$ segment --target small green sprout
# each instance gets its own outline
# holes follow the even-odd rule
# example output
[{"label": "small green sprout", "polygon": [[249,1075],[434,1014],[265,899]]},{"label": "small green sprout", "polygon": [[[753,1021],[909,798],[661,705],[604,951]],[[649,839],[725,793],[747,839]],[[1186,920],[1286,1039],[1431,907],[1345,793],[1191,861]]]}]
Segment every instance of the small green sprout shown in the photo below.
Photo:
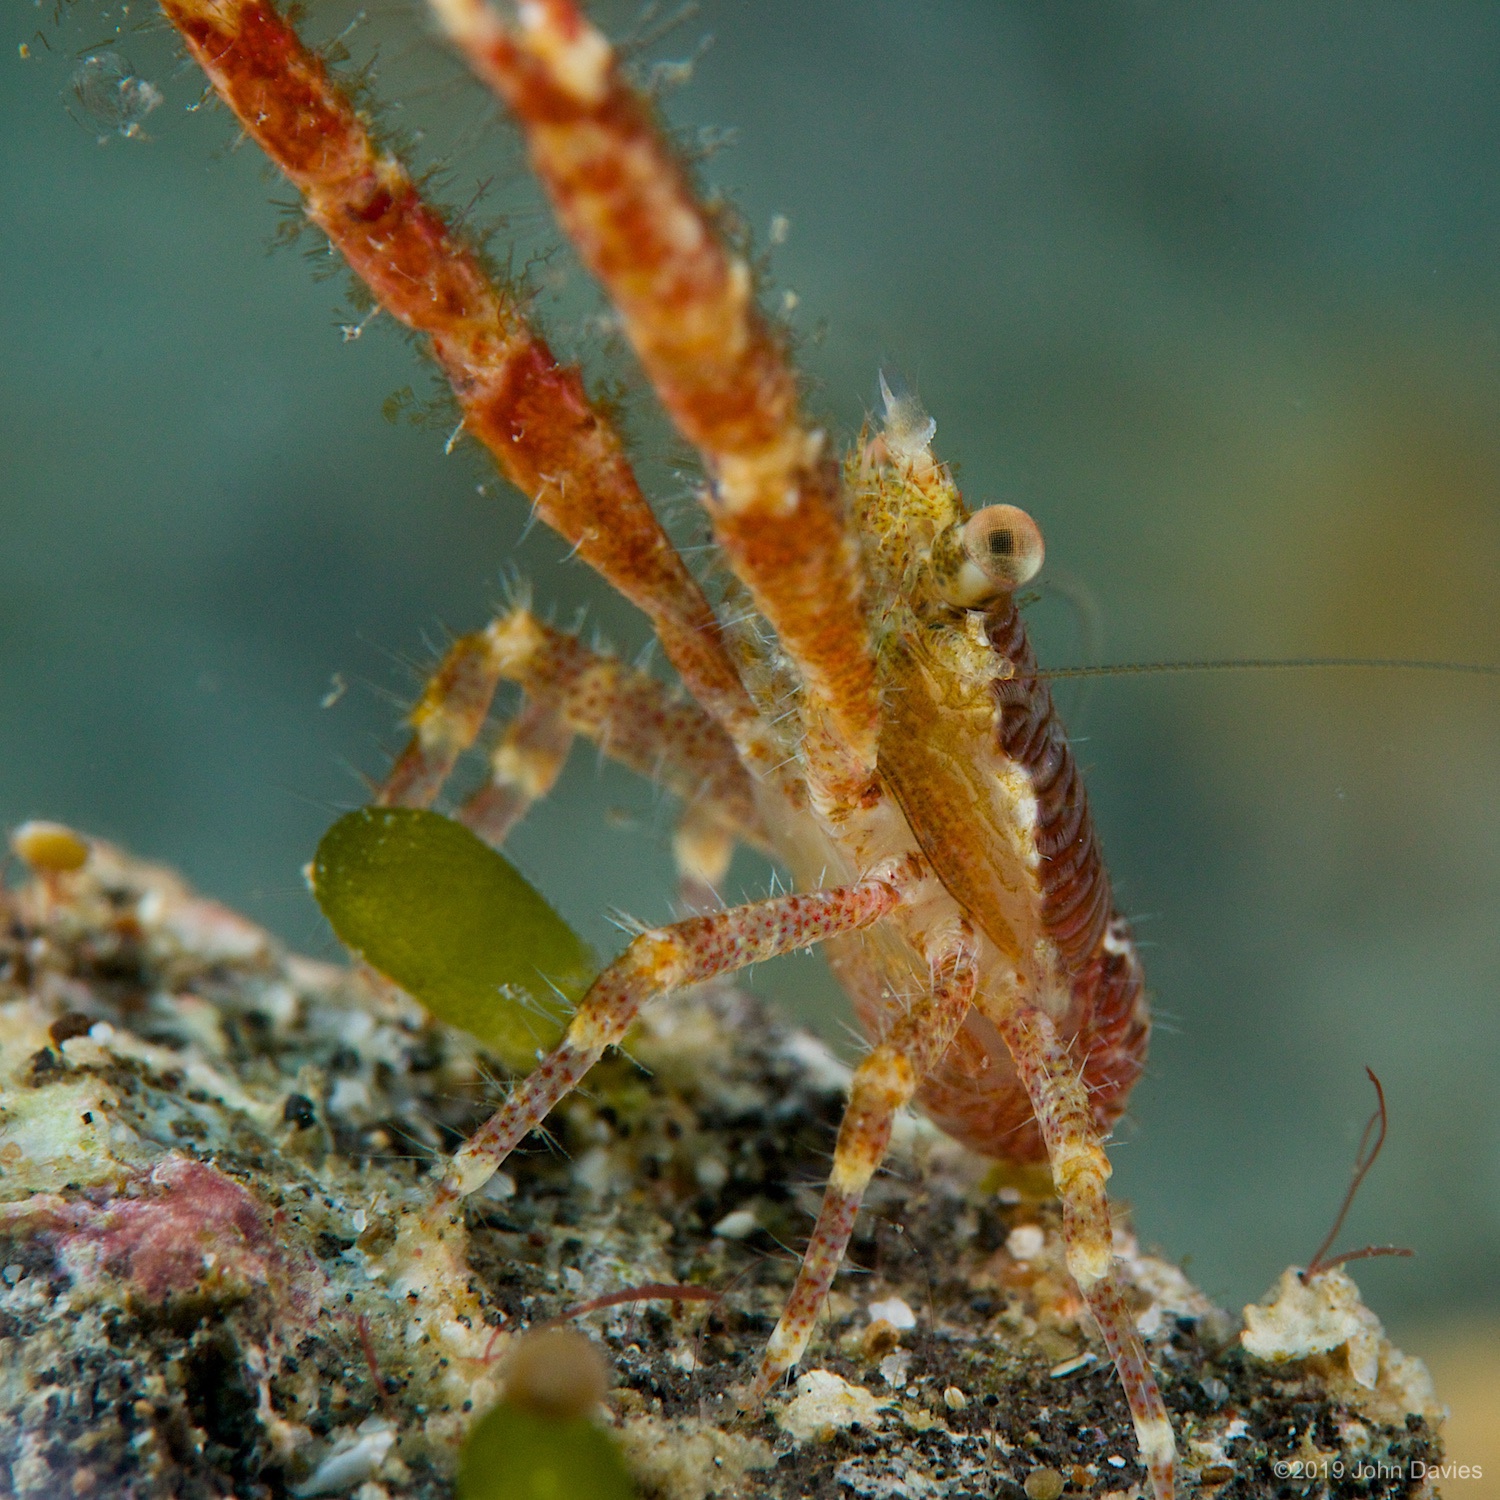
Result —
[{"label": "small green sprout", "polygon": [[472,1033],[515,1072],[533,1067],[538,1050],[558,1041],[571,1009],[598,969],[591,951],[509,861],[457,822],[427,810],[370,807],[345,815],[329,829],[319,844],[310,874],[313,893],[337,935],[351,950],[426,1006],[437,1018]]},{"label": "small green sprout", "polygon": [[506,1398],[476,1422],[460,1456],[457,1489],[459,1500],[632,1500],[637,1492],[612,1437],[592,1420],[609,1382],[604,1362],[594,1344],[576,1331],[555,1330],[522,1336],[506,1363]]}]

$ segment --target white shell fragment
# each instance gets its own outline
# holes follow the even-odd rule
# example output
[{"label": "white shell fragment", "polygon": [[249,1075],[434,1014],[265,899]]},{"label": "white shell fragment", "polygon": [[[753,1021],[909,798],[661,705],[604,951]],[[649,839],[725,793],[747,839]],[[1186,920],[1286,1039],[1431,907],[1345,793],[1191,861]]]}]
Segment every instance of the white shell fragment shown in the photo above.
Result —
[{"label": "white shell fragment", "polygon": [[1315,1274],[1305,1285],[1297,1268],[1287,1269],[1266,1301],[1246,1308],[1241,1344],[1253,1357],[1276,1363],[1327,1355],[1347,1369],[1346,1401],[1366,1415],[1385,1422],[1399,1422],[1408,1414],[1420,1415],[1434,1422],[1442,1420],[1446,1410],[1438,1402],[1429,1373],[1421,1361],[1392,1347],[1377,1316],[1363,1304],[1358,1287],[1341,1267]]},{"label": "white shell fragment", "polygon": [[759,1228],[757,1215],[753,1207],[746,1207],[733,1211],[722,1218],[713,1226],[712,1234],[722,1238],[736,1240],[747,1238]]},{"label": "white shell fragment", "polygon": [[1099,1358],[1095,1352],[1088,1350],[1053,1367],[1048,1371],[1051,1379],[1064,1379],[1096,1363]]},{"label": "white shell fragment", "polygon": [[371,1418],[362,1424],[355,1434],[340,1441],[305,1482],[291,1489],[298,1498],[340,1493],[370,1478],[384,1461],[395,1441],[396,1433],[391,1424],[379,1418]]},{"label": "white shell fragment", "polygon": [[892,1297],[879,1301],[870,1303],[867,1310],[872,1323],[883,1320],[898,1330],[908,1330],[916,1327],[916,1316],[909,1304],[901,1297]]},{"label": "white shell fragment", "polygon": [[799,1442],[808,1441],[858,1423],[868,1428],[879,1425],[884,1404],[865,1388],[849,1383],[835,1373],[823,1370],[814,1370],[804,1374],[797,1381],[794,1398],[776,1414],[776,1424]]},{"label": "white shell fragment", "polygon": [[1248,1306],[1245,1310],[1246,1327],[1240,1338],[1245,1349],[1257,1358],[1271,1362],[1285,1362],[1345,1348],[1351,1374],[1360,1385],[1373,1390],[1378,1375],[1379,1347],[1383,1331],[1379,1319],[1363,1304],[1355,1284],[1340,1268],[1321,1273],[1304,1285],[1296,1268],[1285,1270],[1270,1302]]},{"label": "white shell fragment", "polygon": [[1015,1260],[1026,1262],[1034,1260],[1041,1255],[1045,1245],[1045,1234],[1040,1226],[1032,1224],[1018,1226],[1010,1232],[1006,1241],[1006,1250]]}]

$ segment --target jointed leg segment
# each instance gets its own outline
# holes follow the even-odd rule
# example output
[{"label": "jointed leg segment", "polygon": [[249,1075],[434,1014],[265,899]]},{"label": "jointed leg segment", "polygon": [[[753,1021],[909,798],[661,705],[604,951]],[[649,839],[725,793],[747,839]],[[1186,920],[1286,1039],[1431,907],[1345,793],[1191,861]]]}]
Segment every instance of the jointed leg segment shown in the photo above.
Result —
[{"label": "jointed leg segment", "polygon": [[841,888],[775,898],[643,933],[600,975],[581,1002],[560,1045],[516,1086],[508,1102],[456,1152],[425,1218],[435,1230],[449,1217],[457,1201],[486,1183],[513,1149],[582,1079],[608,1048],[621,1042],[644,1002],[652,996],[742,969],[757,962],[869,926],[902,904],[901,871],[884,878],[872,878]]},{"label": "jointed leg segment", "polygon": [[502,848],[511,831],[526,815],[534,803],[547,795],[561,773],[575,737],[559,705],[554,702],[526,699],[505,728],[489,754],[490,779],[465,801],[457,813],[460,820],[494,848]]},{"label": "jointed leg segment", "polygon": [[433,674],[409,719],[415,732],[375,797],[379,805],[430,806],[459,758],[478,739],[500,680],[520,683],[528,703],[505,732],[491,757],[491,782],[471,799],[459,816],[497,845],[535,799],[545,794],[560,771],[573,735],[593,740],[608,755],[678,795],[695,811],[699,846],[712,825],[726,838],[764,847],[751,781],[727,736],[695,703],[671,692],[662,682],[537,620],[525,607],[516,607],[484,630],[458,639]]},{"label": "jointed leg segment", "polygon": [[433,9],[476,72],[503,97],[527,135],[533,166],[578,252],[608,290],[634,347],[676,427],[701,453],[713,485],[708,501],[718,543],[801,674],[807,698],[809,777],[816,795],[845,802],[871,790],[878,728],[874,665],[860,598],[857,550],[846,529],[837,464],[799,410],[798,386],[782,345],[756,306],[751,268],[725,245],[643,98],[632,88],[607,42],[571,0],[535,0],[507,22],[484,0],[433,0]]},{"label": "jointed leg segment", "polygon": [[531,500],[538,516],[652,621],[665,653],[699,704],[732,737],[749,763],[767,767],[779,758],[725,648],[714,613],[640,491],[620,437],[605,413],[588,399],[578,368],[561,364],[526,318],[516,295],[491,281],[479,258],[425,201],[404,165],[376,145],[356,108],[270,0],[160,0],[163,10],[240,124],[303,195],[305,210],[390,315],[426,337],[464,412],[464,428],[489,449],[504,475]]},{"label": "jointed leg segment", "polygon": [[965,934],[941,947],[933,964],[930,993],[921,995],[856,1069],[834,1153],[832,1170],[819,1215],[791,1294],[766,1349],[750,1396],[759,1402],[788,1369],[799,1361],[846,1250],[864,1193],[887,1151],[896,1112],[910,1101],[923,1076],[941,1060],[971,1007],[977,980],[976,958],[971,939]]},{"label": "jointed leg segment", "polygon": [[504,669],[503,656],[494,649],[488,632],[479,632],[457,639],[424,687],[423,694],[407,718],[415,732],[377,792],[375,802],[379,806],[428,807],[435,800],[461,755],[472,746],[484,725]]},{"label": "jointed leg segment", "polygon": [[707,911],[719,904],[719,890],[730,866],[736,843],[735,834],[709,804],[689,803],[683,810],[673,835],[672,848],[679,879],[679,898],[688,912]]},{"label": "jointed leg segment", "polygon": [[[303,194],[307,212],[391,315],[426,337],[464,412],[464,426],[579,555],[645,613],[701,713],[540,627],[506,636],[524,612],[456,645],[413,717],[416,733],[379,800],[426,806],[482,726],[499,679],[520,680],[529,701],[502,741],[491,783],[466,809],[468,821],[497,839],[552,781],[576,733],[684,795],[692,813],[682,841],[702,875],[722,865],[726,834],[761,841],[752,774],[790,794],[802,789],[746,689],[711,607],[649,508],[612,423],[529,324],[513,291],[493,284],[477,256],[450,231],[398,161],[375,144],[357,111],[270,0],[161,0],[162,7],[245,130]],[[725,246],[642,99],[573,0],[529,0],[506,22],[483,0],[431,0],[476,69],[505,96],[525,131],[534,164],[579,252],[607,287],[642,363],[679,429],[700,452],[712,485],[706,499],[718,544],[799,674],[804,783],[827,827],[879,799],[877,678],[860,595],[857,545],[846,526],[837,467],[804,417],[782,343],[756,308],[751,269]],[[646,997],[872,924],[904,900],[896,877],[759,903],[641,935],[589,990],[561,1043],[454,1158],[419,1233],[441,1239],[459,1198],[477,1188],[628,1028]],[[1158,1497],[1171,1494],[1174,1436],[1137,1334],[1114,1280],[1104,1157],[1085,1090],[1045,1014],[996,1015],[1040,1125],[1063,1206],[1069,1266],[1113,1354]],[[951,1042],[974,995],[973,966],[958,948],[934,964],[933,986],[859,1067],[813,1243],[756,1385],[762,1392],[800,1355],[900,1106]]]},{"label": "jointed leg segment", "polygon": [[1059,1040],[1050,1017],[1038,1010],[1025,1008],[997,1020],[1045,1140],[1056,1189],[1062,1205],[1067,1265],[1105,1340],[1123,1388],[1156,1496],[1172,1496],[1176,1451],[1174,1435],[1144,1349],[1113,1272],[1113,1241],[1106,1183],[1111,1171],[1077,1067]]}]

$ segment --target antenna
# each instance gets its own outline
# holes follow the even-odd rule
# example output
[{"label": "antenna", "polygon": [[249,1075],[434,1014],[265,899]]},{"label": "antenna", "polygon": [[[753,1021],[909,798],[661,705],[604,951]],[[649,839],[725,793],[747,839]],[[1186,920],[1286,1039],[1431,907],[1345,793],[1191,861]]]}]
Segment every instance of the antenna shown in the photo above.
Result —
[{"label": "antenna", "polygon": [[1409,1248],[1393,1246],[1368,1246],[1325,1258],[1341,1229],[1363,1180],[1381,1152],[1387,1133],[1387,1113],[1383,1086],[1372,1069],[1366,1066],[1365,1070],[1376,1092],[1378,1106],[1366,1124],[1356,1156],[1352,1179],[1330,1230],[1300,1275],[1304,1286],[1316,1275],[1353,1260],[1389,1255],[1411,1258],[1415,1252]]},{"label": "antenna", "polygon": [[1041,680],[1060,680],[1160,673],[1353,669],[1437,673],[1500,678],[1500,665],[1399,658],[1364,658],[1301,657],[1297,658],[1259,658],[1198,661],[1182,660],[1065,667],[1041,669],[1034,675]]}]

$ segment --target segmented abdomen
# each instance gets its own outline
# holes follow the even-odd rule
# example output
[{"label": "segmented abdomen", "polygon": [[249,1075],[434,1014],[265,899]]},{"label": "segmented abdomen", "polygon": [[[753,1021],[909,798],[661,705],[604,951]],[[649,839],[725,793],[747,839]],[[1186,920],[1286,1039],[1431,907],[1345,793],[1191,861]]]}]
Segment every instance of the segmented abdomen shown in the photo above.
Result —
[{"label": "segmented abdomen", "polygon": [[998,738],[1004,755],[1028,773],[1037,802],[1035,840],[1041,859],[1039,874],[1043,923],[1068,973],[1081,973],[1102,939],[1110,911],[1110,885],[1097,842],[1083,784],[1047,684],[1038,678],[1035,657],[1018,610],[1008,597],[986,617],[986,632],[993,650],[1012,664],[1012,676],[996,681],[993,688],[998,710]]},{"label": "segmented abdomen", "polygon": [[[1072,1042],[1100,1129],[1108,1129],[1123,1111],[1126,1097],[1143,1068],[1149,1035],[1143,975],[1126,920],[1113,910],[1110,887],[1079,772],[1046,682],[1038,678],[1036,661],[1018,611],[1008,598],[993,607],[986,621],[988,640],[998,655],[1012,663],[1012,674],[994,682],[999,745],[1006,757],[1029,776],[1036,799],[1035,842],[1041,858],[1037,876],[1042,925],[1054,946],[1072,1000],[1058,1030]],[[924,1108],[944,1130],[982,1152],[1018,1162],[1043,1161],[1047,1155],[1023,1089],[1011,1070],[994,1028],[975,1015],[920,1094]]]}]

